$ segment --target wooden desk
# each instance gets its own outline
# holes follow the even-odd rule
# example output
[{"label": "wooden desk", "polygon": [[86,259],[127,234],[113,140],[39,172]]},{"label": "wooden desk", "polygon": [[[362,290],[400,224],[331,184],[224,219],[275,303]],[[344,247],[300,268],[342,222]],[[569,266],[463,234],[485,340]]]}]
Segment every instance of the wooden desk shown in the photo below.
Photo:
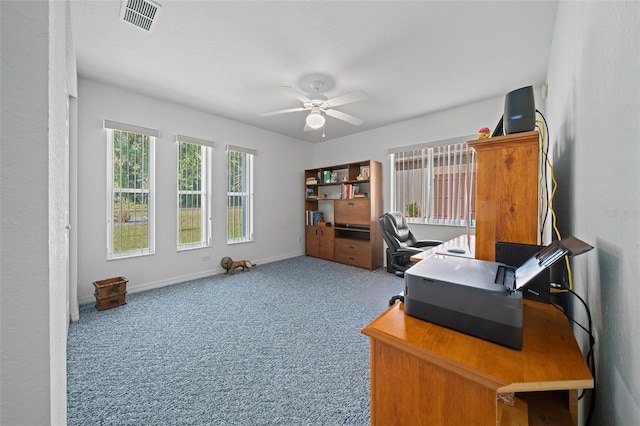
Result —
[{"label": "wooden desk", "polygon": [[[411,261],[416,263],[434,254],[441,252],[446,252],[450,249],[464,249],[466,253],[457,255],[466,257],[475,258],[475,235],[470,235],[468,239],[466,233],[444,243],[419,253],[414,254],[410,258]],[[446,253],[450,255],[454,253]]]},{"label": "wooden desk", "polygon": [[470,336],[406,315],[402,303],[397,303],[363,329],[362,333],[370,337],[371,405],[371,425],[495,425],[498,417],[497,394],[515,392],[515,396],[527,403],[529,425],[572,424],[577,426],[577,389],[593,388],[593,379],[565,316],[550,305],[524,300],[523,305],[523,350],[517,351]]}]

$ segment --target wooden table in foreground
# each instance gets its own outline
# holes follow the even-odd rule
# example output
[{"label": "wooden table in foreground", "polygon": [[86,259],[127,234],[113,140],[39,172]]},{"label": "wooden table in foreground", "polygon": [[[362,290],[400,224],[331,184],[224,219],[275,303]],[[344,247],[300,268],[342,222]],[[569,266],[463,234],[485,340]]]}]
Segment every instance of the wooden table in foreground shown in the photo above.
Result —
[{"label": "wooden table in foreground", "polygon": [[514,418],[523,413],[504,414],[510,409],[497,401],[498,394],[515,395],[517,402],[525,401],[529,425],[577,425],[577,390],[593,387],[593,379],[565,316],[551,305],[523,300],[523,349],[518,351],[451,330],[405,314],[403,303],[397,303],[363,329],[362,333],[370,337],[371,405],[371,425],[485,425],[526,424]]}]

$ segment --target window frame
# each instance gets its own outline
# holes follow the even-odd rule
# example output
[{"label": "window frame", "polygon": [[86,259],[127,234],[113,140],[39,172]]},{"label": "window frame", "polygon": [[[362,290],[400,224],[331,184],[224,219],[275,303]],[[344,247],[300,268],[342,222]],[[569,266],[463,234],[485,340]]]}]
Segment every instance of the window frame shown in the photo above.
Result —
[{"label": "window frame", "polygon": [[[254,178],[255,158],[257,155],[257,150],[230,145],[227,145],[227,189],[226,193],[227,221],[227,244],[234,244],[250,242],[254,242]],[[232,190],[231,167],[231,155],[243,155],[242,190]],[[230,234],[231,229],[235,229],[235,215],[230,215],[231,207],[239,206],[236,202],[239,196],[243,200],[242,209],[242,235],[236,238]]]},{"label": "window frame", "polygon": [[[390,189],[391,209],[401,211],[405,216],[408,223],[451,226],[475,227],[475,201],[473,197],[476,173],[475,152],[465,144],[473,135],[404,147],[389,149],[390,167]],[[411,170],[415,170],[415,176],[403,178],[405,182],[399,182],[397,166],[400,162],[406,162],[414,161]],[[419,217],[411,217],[408,211],[409,205],[418,201]],[[411,202],[405,194],[412,192],[420,194],[420,201],[411,196]],[[455,184],[449,184],[448,177],[455,176]],[[451,210],[455,210],[455,217],[451,217]],[[452,159],[459,162],[452,164]],[[466,219],[471,215],[471,220]]]},{"label": "window frame", "polygon": [[[106,210],[107,218],[106,222],[107,260],[112,260],[144,256],[155,254],[155,151],[156,139],[159,135],[159,131],[105,120],[103,126],[106,131],[107,145],[107,173]],[[116,232],[116,226],[123,227],[123,223],[116,225],[116,212],[114,205],[117,193],[139,193],[143,195],[147,193],[147,212],[146,221],[142,219],[147,228],[147,236],[146,245],[148,246],[125,251],[115,251],[114,233]],[[128,188],[118,187],[114,184],[115,150],[115,132],[126,134],[140,135],[148,138],[148,149],[146,153],[148,174],[146,178],[147,188]]]},{"label": "window frame", "polygon": [[[182,251],[210,247],[212,246],[212,197],[211,193],[212,171],[212,153],[216,143],[182,135],[175,135],[176,149],[176,245],[177,251]],[[181,195],[199,195],[201,210],[200,225],[201,229],[200,242],[181,243]],[[181,148],[182,144],[186,144],[200,147],[200,190],[184,190],[180,188],[181,164]]]}]

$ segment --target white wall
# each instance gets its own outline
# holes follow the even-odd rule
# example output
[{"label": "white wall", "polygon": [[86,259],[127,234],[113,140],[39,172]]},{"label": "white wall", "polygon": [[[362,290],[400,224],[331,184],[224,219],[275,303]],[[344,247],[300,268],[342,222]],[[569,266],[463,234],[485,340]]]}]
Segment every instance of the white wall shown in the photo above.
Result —
[{"label": "white wall", "polygon": [[[548,73],[549,95],[547,102],[553,156],[559,187],[555,203],[562,235],[574,235],[595,246],[595,250],[573,260],[574,288],[590,305],[596,333],[597,388],[598,396],[593,424],[628,425],[637,424],[640,417],[640,332],[640,293],[637,286],[640,273],[640,175],[638,171],[640,153],[640,2],[566,2],[559,5]],[[576,301],[570,311],[583,324],[588,324],[583,308]],[[585,349],[586,341],[585,333],[577,329],[576,334]]]},{"label": "white wall", "polygon": [[[465,136],[475,137],[477,130],[483,127],[488,127],[493,131],[502,115],[504,108],[504,96],[463,106],[376,129],[366,132],[320,143],[315,145],[314,167],[320,167],[360,160],[373,159],[382,163],[383,186],[383,211],[390,211],[390,162],[388,152],[390,148],[407,146]],[[410,227],[417,239],[436,239],[447,240],[466,232],[466,227],[457,227],[411,224]],[[534,91],[536,99],[536,108],[544,112],[544,101],[538,87]],[[525,86],[535,84],[532,82],[523,82],[521,86],[510,88],[506,92]]]},{"label": "white wall", "polygon": [[1,23],[1,91],[0,206],[1,225],[0,254],[0,356],[0,425],[64,424],[66,417],[66,327],[65,212],[68,207],[65,176],[67,138],[68,130],[65,125],[66,105],[66,1],[10,2],[2,1],[0,5]]},{"label": "white wall", "polygon": [[68,82],[74,80],[67,78],[67,72],[74,72],[75,68],[67,71],[67,30],[68,6],[66,2],[54,1],[50,3],[49,24],[50,37],[49,50],[49,96],[48,109],[49,137],[48,204],[49,228],[48,232],[49,252],[49,318],[50,340],[51,420],[51,424],[59,424],[66,420],[66,358],[67,328],[69,319],[68,296],[69,239],[69,127]]},{"label": "white wall", "polygon": [[[228,255],[235,259],[247,259],[259,264],[304,254],[304,169],[311,166],[313,151],[312,144],[258,129],[174,104],[128,92],[114,87],[80,78],[79,83],[78,110],[78,296],[81,303],[94,302],[93,281],[122,275],[129,279],[128,291],[137,291],[222,272],[219,259]],[[105,119],[161,130],[156,144],[156,255],[106,261],[106,132],[101,126]],[[213,157],[213,246],[209,248],[176,252],[176,145],[173,138],[176,133],[216,142]],[[226,143],[256,149],[258,153],[255,162],[254,243],[226,245]],[[212,260],[202,261],[204,256],[210,256]]]}]

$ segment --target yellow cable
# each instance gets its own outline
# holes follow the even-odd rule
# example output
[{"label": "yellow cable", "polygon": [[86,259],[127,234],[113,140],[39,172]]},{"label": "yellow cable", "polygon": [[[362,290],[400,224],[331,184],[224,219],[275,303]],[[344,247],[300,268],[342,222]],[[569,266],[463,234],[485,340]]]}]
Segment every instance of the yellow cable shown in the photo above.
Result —
[{"label": "yellow cable", "polygon": [[[556,214],[553,208],[553,201],[558,185],[555,176],[554,169],[547,155],[545,155],[545,161],[549,168],[552,181],[552,191],[547,203],[552,219],[552,226],[558,240],[562,239],[559,229],[557,227],[557,219]],[[573,290],[573,283],[572,274],[569,257],[565,255],[565,261],[567,269],[569,290]],[[546,135],[544,129],[544,125],[538,126],[542,130],[541,139],[541,152],[544,152],[544,142]],[[567,290],[552,289],[552,293],[566,292]],[[536,120],[536,123],[544,124],[540,120]]]},{"label": "yellow cable", "polygon": [[[536,119],[536,126],[540,131],[540,151],[546,159],[545,150],[545,144],[546,136],[544,123],[540,120]],[[544,162],[539,164],[539,172],[541,176],[539,183],[540,188],[544,187],[545,196],[547,195],[546,184],[543,180],[545,178],[545,174],[543,172]],[[545,220],[543,216],[539,218],[540,232],[540,244],[543,244],[543,225]],[[540,205],[541,211],[544,211],[544,206]]]}]

